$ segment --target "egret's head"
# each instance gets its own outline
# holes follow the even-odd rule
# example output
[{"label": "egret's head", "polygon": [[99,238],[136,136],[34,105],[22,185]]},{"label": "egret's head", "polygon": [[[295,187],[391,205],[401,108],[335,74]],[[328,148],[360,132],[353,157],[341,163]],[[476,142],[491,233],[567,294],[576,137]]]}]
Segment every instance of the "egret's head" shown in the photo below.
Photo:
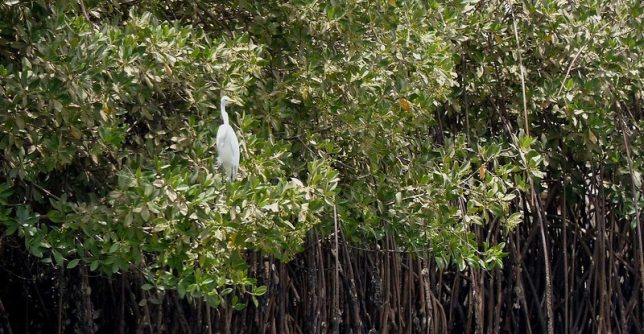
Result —
[{"label": "egret's head", "polygon": [[240,100],[227,96],[223,96],[222,95],[220,104],[222,109],[231,104],[238,105],[243,105],[243,104]]},{"label": "egret's head", "polygon": [[228,106],[232,101],[232,99],[227,96],[222,96],[221,99],[221,105],[224,106]]}]

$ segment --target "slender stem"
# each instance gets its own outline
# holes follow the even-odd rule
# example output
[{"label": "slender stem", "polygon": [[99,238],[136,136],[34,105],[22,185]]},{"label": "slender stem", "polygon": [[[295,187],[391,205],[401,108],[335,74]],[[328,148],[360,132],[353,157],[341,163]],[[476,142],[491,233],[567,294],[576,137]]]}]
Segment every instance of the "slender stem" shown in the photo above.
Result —
[{"label": "slender stem", "polygon": [[339,330],[340,315],[339,302],[339,270],[340,266],[339,261],[339,253],[338,230],[337,210],[335,204],[333,208],[334,212],[334,222],[335,254],[335,275],[334,280],[333,315],[333,332],[338,334]]},{"label": "slender stem", "polygon": [[564,333],[567,334],[569,331],[569,289],[568,258],[568,254],[567,249],[568,245],[567,236],[567,211],[566,188],[566,181],[564,178],[563,185],[563,192],[562,196],[563,200],[562,215],[563,242],[562,246],[563,250],[564,262],[564,325]]},{"label": "slender stem", "polygon": [[7,314],[8,314],[6,310],[2,301],[1,299],[0,302],[0,316],[5,324],[1,327],[0,327],[3,331],[3,333],[6,329],[6,333],[11,334],[13,333],[12,330]]},{"label": "slender stem", "polygon": [[634,171],[633,162],[631,155],[629,143],[626,132],[627,130],[626,124],[620,112],[618,115],[622,128],[622,132],[628,166],[631,178],[631,185],[632,197],[635,209],[635,217],[638,243],[639,259],[639,266],[641,278],[640,281],[640,287],[642,290],[642,301],[644,304],[644,254],[640,216],[639,205],[638,206],[636,183]]},{"label": "slender stem", "polygon": [[513,21],[513,28],[516,42],[517,46],[517,52],[519,61],[520,71],[520,75],[522,90],[522,95],[524,119],[524,130],[529,137],[529,125],[527,107],[526,89],[524,68],[522,62],[522,57],[516,21],[514,14],[513,8],[511,3],[510,5],[510,9]]},{"label": "slender stem", "polygon": [[571,61],[568,67],[559,89],[557,93],[556,98],[558,99],[564,87],[565,82],[569,75],[572,67],[575,62],[579,56],[583,51],[585,49],[586,45],[585,45],[580,48]]},{"label": "slender stem", "polygon": [[58,322],[58,328],[57,332],[58,334],[62,334],[63,332],[63,323],[62,319],[63,311],[63,306],[64,280],[64,266],[60,266],[59,270],[58,287]]},{"label": "slender stem", "polygon": [[[544,255],[546,286],[546,306],[548,319],[547,324],[547,329],[549,334],[554,334],[554,316],[552,304],[552,280],[549,255],[548,250],[544,219],[541,210],[540,200],[536,194],[533,179],[528,175],[529,182],[531,190],[531,200],[533,209],[537,211],[537,216],[539,223],[541,237]],[[525,81],[525,77],[524,68],[522,62],[522,57],[516,20],[513,9],[512,4],[510,4],[510,11],[512,16],[514,33],[517,46],[517,51],[520,69],[520,76],[522,87],[522,94],[524,121],[524,128],[526,135],[530,136],[529,127]]]},{"label": "slender stem", "polygon": [[90,18],[87,11],[85,6],[83,0],[79,0],[78,2],[80,6],[82,11],[85,18],[88,22],[88,23],[90,22]]}]

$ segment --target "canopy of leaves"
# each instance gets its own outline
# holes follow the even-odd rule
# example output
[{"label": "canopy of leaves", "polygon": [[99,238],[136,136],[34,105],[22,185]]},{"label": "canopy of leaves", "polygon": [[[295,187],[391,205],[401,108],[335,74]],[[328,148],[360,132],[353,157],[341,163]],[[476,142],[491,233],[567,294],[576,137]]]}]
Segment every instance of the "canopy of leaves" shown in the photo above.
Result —
[{"label": "canopy of leaves", "polygon": [[[330,235],[336,218],[346,239],[369,248],[387,236],[395,239],[400,250],[433,255],[439,264],[488,268],[501,264],[504,244],[475,239],[473,229],[500,225],[508,234],[524,219],[525,201],[530,201],[530,180],[539,192],[547,190],[554,179],[566,178],[574,189],[585,187],[584,178],[597,167],[617,176],[604,187],[621,209],[621,218],[633,220],[642,203],[641,171],[644,167],[642,127],[642,7],[637,1],[608,2],[581,1],[573,6],[564,1],[495,5],[474,1],[365,1],[332,2],[308,0],[252,2],[239,0],[218,3],[170,1],[110,2],[98,1],[5,1],[0,7],[0,219],[9,235],[17,232],[33,255],[68,269],[82,264],[109,274],[129,270],[141,270],[158,289],[173,289],[218,305],[231,286],[259,294],[245,266],[244,254],[250,250],[287,260],[300,251],[307,232],[316,229]],[[225,183],[215,165],[215,131],[220,122],[217,104],[224,93],[245,102],[228,110],[241,142],[241,177],[232,184]]]}]

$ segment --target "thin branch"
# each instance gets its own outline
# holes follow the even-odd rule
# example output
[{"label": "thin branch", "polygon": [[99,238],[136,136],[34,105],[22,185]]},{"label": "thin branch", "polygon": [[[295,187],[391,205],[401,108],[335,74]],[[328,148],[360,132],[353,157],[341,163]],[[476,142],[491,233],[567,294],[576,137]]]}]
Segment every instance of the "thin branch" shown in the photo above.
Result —
[{"label": "thin branch", "polygon": [[336,206],[334,204],[333,208],[334,212],[334,227],[335,231],[334,235],[335,239],[335,270],[334,285],[333,308],[333,333],[339,333],[340,314],[339,297],[340,297],[339,288],[339,272],[340,268],[339,257],[339,251],[338,232],[339,232]]},{"label": "thin branch", "polygon": [[6,310],[2,301],[1,299],[0,301],[0,316],[2,319],[4,324],[0,328],[3,329],[3,333],[6,329],[6,333],[10,334],[14,333],[12,331],[11,324],[9,320],[7,311]]},{"label": "thin branch", "polygon": [[[550,264],[550,259],[548,250],[544,219],[542,213],[541,203],[536,193],[532,177],[528,173],[528,178],[531,190],[531,198],[532,206],[536,211],[539,224],[544,254],[544,261],[546,284],[546,306],[548,319],[547,328],[549,334],[554,334],[554,317],[552,295],[552,280]],[[523,65],[517,26],[512,4],[509,6],[513,21],[513,26],[517,48],[517,52],[519,60],[521,81],[522,85],[523,110],[524,116],[524,128],[525,132],[529,137],[529,128],[526,91],[525,86],[525,75]]]},{"label": "thin branch", "polygon": [[639,254],[640,270],[641,279],[640,280],[640,286],[642,289],[642,301],[644,304],[644,254],[640,216],[640,212],[637,197],[637,192],[635,174],[628,138],[626,133],[627,129],[624,119],[621,113],[618,112],[619,123],[621,123],[623,139],[626,152],[626,156],[631,178],[631,184],[632,198],[635,208],[635,217],[637,229],[638,249]]},{"label": "thin branch", "polygon": [[85,6],[83,0],[78,0],[78,2],[80,6],[84,16],[86,20],[87,20],[89,24],[91,21]]},{"label": "thin branch", "polygon": [[516,21],[514,14],[513,8],[511,2],[510,6],[510,11],[512,16],[514,33],[517,46],[517,52],[519,61],[520,71],[520,76],[522,88],[522,93],[524,120],[524,130],[529,137],[529,127],[527,105],[526,91],[525,78],[524,67],[522,63],[522,56],[520,46]]},{"label": "thin branch", "polygon": [[575,62],[581,53],[585,49],[586,45],[583,45],[578,51],[571,61],[568,67],[559,89],[556,95],[556,99],[558,99],[564,87],[564,85],[568,77]]}]

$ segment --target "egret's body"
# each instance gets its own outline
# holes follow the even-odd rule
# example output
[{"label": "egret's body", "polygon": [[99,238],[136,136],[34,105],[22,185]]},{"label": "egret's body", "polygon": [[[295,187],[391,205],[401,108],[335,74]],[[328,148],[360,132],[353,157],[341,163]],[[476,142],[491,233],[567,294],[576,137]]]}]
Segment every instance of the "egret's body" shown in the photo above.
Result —
[{"label": "egret's body", "polygon": [[221,165],[226,175],[227,179],[231,182],[236,178],[237,171],[239,167],[240,154],[239,147],[239,143],[233,128],[230,126],[228,116],[225,110],[225,106],[229,104],[231,100],[227,96],[221,97],[221,115],[223,124],[219,126],[217,133],[216,142],[218,154],[217,162]]}]

